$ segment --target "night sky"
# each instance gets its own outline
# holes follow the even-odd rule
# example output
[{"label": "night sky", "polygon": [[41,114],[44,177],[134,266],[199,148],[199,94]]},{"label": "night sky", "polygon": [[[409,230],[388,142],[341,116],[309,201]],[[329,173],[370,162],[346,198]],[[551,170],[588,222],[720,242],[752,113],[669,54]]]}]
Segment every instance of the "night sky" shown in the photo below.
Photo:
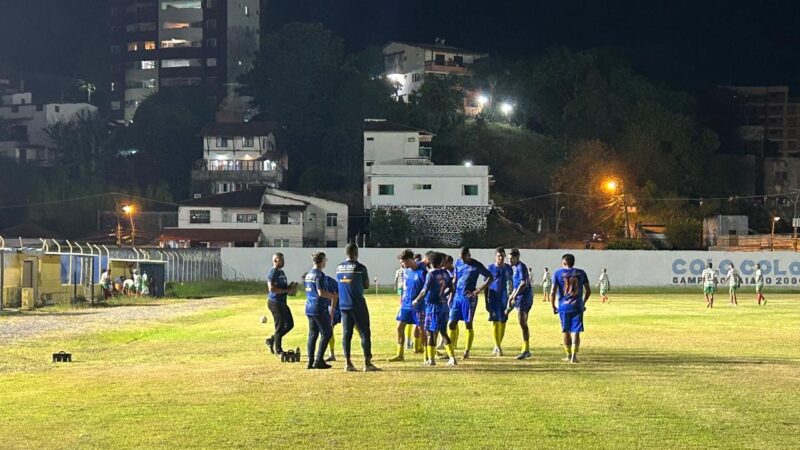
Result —
[{"label": "night sky", "polygon": [[[446,38],[448,44],[473,48],[506,58],[536,57],[548,48],[561,45],[573,48],[612,47],[629,56],[637,68],[649,76],[688,90],[708,84],[800,84],[800,1],[764,1],[602,0],[580,1],[560,0],[474,1],[409,0],[399,1],[371,0],[270,0],[264,13],[268,30],[290,21],[321,22],[345,39],[348,49],[357,50],[368,45],[379,45],[393,39],[432,42],[435,37]],[[106,1],[99,0],[0,0],[0,64],[16,68],[77,77],[97,78],[106,66]]]}]

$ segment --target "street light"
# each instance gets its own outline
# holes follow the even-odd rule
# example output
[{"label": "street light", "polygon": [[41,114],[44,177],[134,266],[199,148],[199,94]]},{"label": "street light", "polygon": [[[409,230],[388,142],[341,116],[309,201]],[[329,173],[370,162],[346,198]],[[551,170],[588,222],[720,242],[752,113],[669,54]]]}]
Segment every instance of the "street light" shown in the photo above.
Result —
[{"label": "street light", "polygon": [[135,230],[134,215],[136,211],[135,205],[131,204],[122,206],[122,210],[129,218],[131,226],[131,247],[135,247]]},{"label": "street light", "polygon": [[780,221],[780,216],[776,216],[772,218],[772,223],[770,239],[770,247],[771,251],[774,251],[774,242],[775,226],[778,221]]},{"label": "street light", "polygon": [[624,234],[625,238],[630,238],[629,219],[629,215],[628,206],[623,184],[617,177],[610,177],[603,180],[600,188],[613,196],[617,196],[624,210],[624,220],[625,232]]},{"label": "street light", "polygon": [[487,96],[482,94],[481,94],[477,96],[477,99],[476,99],[481,108],[482,108],[487,104],[489,100]]},{"label": "street light", "polygon": [[512,113],[513,109],[513,105],[507,102],[503,102],[500,106],[500,109],[503,114],[507,117]]},{"label": "street light", "polygon": [[464,164],[465,167],[471,167],[472,165],[472,161],[465,161]]}]

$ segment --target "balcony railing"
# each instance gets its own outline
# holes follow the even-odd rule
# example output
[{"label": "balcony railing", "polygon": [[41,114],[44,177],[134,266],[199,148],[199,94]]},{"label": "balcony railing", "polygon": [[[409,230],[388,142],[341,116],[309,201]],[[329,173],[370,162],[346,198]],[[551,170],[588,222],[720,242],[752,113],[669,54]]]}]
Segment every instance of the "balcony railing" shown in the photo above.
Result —
[{"label": "balcony railing", "polygon": [[273,181],[280,181],[281,177],[281,173],[276,162],[267,160],[263,161],[251,160],[200,160],[195,163],[192,170],[192,179],[196,181],[222,181],[224,180],[242,182]]},{"label": "balcony railing", "polygon": [[434,61],[425,61],[425,68],[427,71],[438,72],[450,73],[455,74],[463,74],[465,75],[469,73],[469,69],[468,65],[461,63],[457,63],[454,61],[450,60],[448,61],[444,61],[443,64],[438,64]]}]

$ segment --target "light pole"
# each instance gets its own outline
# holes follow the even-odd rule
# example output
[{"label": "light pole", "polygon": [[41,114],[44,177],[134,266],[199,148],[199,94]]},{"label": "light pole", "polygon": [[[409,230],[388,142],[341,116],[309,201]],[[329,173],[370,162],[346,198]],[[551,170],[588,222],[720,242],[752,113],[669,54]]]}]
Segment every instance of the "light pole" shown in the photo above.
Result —
[{"label": "light pole", "polygon": [[563,210],[565,210],[565,206],[562,206],[558,209],[557,214],[556,220],[555,231],[556,235],[558,235],[560,220],[561,215]]},{"label": "light pole", "polygon": [[623,184],[620,180],[614,177],[612,177],[605,180],[602,185],[602,189],[611,194],[618,197],[618,200],[622,205],[624,212],[624,236],[626,239],[631,237],[629,226],[629,216],[628,207]]},{"label": "light pole", "polygon": [[776,223],[780,220],[780,217],[776,216],[772,218],[772,223],[770,239],[770,250],[774,252],[774,243],[775,227]]},{"label": "light pole", "polygon": [[135,229],[134,216],[136,209],[134,205],[131,204],[123,206],[122,210],[129,218],[131,226],[131,247],[135,247]]}]

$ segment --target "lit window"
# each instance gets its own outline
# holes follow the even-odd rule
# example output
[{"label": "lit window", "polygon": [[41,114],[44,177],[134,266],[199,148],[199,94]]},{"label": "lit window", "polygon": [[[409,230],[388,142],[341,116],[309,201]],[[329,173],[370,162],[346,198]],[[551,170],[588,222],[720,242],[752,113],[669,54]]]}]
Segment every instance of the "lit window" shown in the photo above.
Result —
[{"label": "lit window", "polygon": [[394,195],[394,185],[379,185],[378,195],[385,195],[389,196],[390,195]]},{"label": "lit window", "polygon": [[144,44],[144,49],[147,50],[154,50],[156,49],[156,45],[155,41],[145,41]]},{"label": "lit window", "polygon": [[195,224],[210,224],[210,210],[190,210],[190,223]]},{"label": "lit window", "polygon": [[337,227],[338,225],[338,214],[336,213],[330,213],[326,214],[326,226],[329,227]]},{"label": "lit window", "polygon": [[127,50],[130,52],[134,52],[138,50],[138,43],[136,42],[132,42],[127,44]]},{"label": "lit window", "polygon": [[161,10],[176,9],[202,9],[202,4],[201,0],[175,0],[171,1],[163,1],[161,5]]},{"label": "lit window", "polygon": [[113,92],[115,91],[116,86],[116,82],[111,82],[110,85],[110,91]]},{"label": "lit window", "polygon": [[165,21],[162,26],[163,29],[181,29],[188,28],[190,27],[190,23],[186,22],[177,22]]},{"label": "lit window", "polygon": [[256,223],[257,221],[257,214],[237,214],[236,219],[237,217],[237,223]]},{"label": "lit window", "polygon": [[209,67],[215,67],[217,64],[217,59],[215,58],[207,58],[206,62],[206,66]]},{"label": "lit window", "polygon": [[155,69],[156,67],[156,62],[153,60],[143,60],[145,61],[141,61],[141,69]]},{"label": "lit window", "polygon": [[190,67],[190,59],[169,59],[167,60],[162,60],[161,65],[162,68],[173,68],[186,67]]},{"label": "lit window", "polygon": [[463,195],[468,196],[477,196],[478,194],[478,185],[463,185],[462,192]]},{"label": "lit window", "polygon": [[120,101],[112,101],[111,104],[111,110],[117,110],[121,109],[121,105]]},{"label": "lit window", "polygon": [[244,14],[245,16],[249,16],[250,15],[249,10],[249,6],[245,6],[244,9]]},{"label": "lit window", "polygon": [[176,39],[172,38],[174,39],[165,40],[161,42],[161,48],[175,48],[190,47],[192,46],[192,42],[188,40],[182,39]]}]

